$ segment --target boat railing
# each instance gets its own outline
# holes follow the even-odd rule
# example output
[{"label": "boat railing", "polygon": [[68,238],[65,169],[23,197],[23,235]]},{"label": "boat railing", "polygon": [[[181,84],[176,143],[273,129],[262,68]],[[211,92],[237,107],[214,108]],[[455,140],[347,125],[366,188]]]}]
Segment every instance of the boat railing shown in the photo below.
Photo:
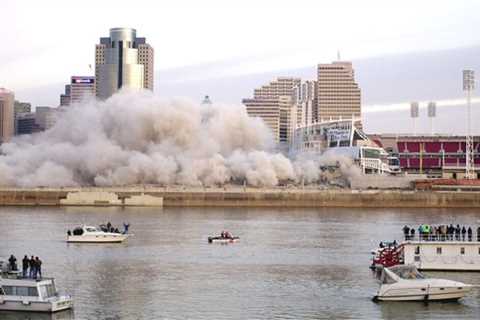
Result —
[{"label": "boat railing", "polygon": [[417,234],[415,235],[404,235],[404,241],[427,242],[439,241],[444,242],[480,242],[480,235],[456,234]]}]

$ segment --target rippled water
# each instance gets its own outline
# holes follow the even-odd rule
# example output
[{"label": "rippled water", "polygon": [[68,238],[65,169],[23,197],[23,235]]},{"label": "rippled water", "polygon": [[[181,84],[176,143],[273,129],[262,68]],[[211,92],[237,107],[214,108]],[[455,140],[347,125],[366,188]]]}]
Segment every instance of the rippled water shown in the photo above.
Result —
[{"label": "rippled water", "polygon": [[[458,303],[373,303],[371,299],[378,287],[368,268],[371,250],[382,240],[400,239],[402,226],[406,224],[459,222],[472,225],[479,222],[480,214],[472,210],[378,209],[225,209],[75,208],[0,208],[0,256],[7,257],[13,252],[20,261],[24,254],[41,256],[44,274],[55,277],[58,289],[74,297],[74,311],[60,313],[53,316],[22,313],[0,313],[0,319],[319,319],[327,318],[336,319],[476,319],[480,318],[480,290],[476,290]],[[136,235],[124,244],[65,244],[65,233],[68,228],[84,223],[97,225],[108,221],[120,226],[125,220],[131,223],[131,232]],[[218,233],[222,230],[228,230],[242,238],[239,243],[227,245],[207,244],[207,237]],[[430,273],[433,275],[480,285],[480,273]]]}]

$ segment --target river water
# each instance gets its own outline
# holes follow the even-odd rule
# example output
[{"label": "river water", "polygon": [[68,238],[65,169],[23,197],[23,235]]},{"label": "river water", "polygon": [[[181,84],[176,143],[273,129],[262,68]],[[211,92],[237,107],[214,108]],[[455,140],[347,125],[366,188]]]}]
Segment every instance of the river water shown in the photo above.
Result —
[{"label": "river water", "polygon": [[[2,207],[0,211],[0,257],[8,257],[12,252],[20,261],[24,254],[41,256],[44,275],[55,277],[58,290],[74,296],[74,312],[62,312],[53,316],[24,313],[0,312],[0,319],[382,319],[480,319],[480,290],[474,290],[469,296],[457,303],[375,303],[370,300],[379,287],[369,271],[370,251],[382,240],[401,239],[403,224],[417,225],[421,223],[455,223],[475,225],[480,223],[480,214],[477,210],[403,209],[260,209],[126,208],[68,208],[42,207],[28,208]],[[136,235],[123,244],[65,244],[66,230],[83,223],[97,225],[108,221],[121,226],[125,220],[131,224],[130,231]],[[207,237],[223,230],[228,230],[241,237],[240,242],[228,245],[208,244]],[[480,273],[467,273],[429,273],[430,276],[443,277],[480,285]]]}]

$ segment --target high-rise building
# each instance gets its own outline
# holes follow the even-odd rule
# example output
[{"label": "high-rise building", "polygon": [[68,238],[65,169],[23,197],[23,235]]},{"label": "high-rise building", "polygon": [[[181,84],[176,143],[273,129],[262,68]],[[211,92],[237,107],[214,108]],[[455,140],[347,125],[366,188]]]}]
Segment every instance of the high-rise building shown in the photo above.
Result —
[{"label": "high-rise building", "polygon": [[35,115],[35,122],[39,127],[42,130],[47,130],[54,126],[57,120],[57,116],[56,112],[59,111],[55,108],[54,108],[47,106],[37,106],[35,110],[36,110]]},{"label": "high-rise building", "polygon": [[286,146],[290,143],[292,134],[297,122],[297,109],[292,99],[295,87],[299,86],[301,81],[299,78],[290,78],[282,77],[265,85],[260,88],[254,90],[254,95],[253,99],[243,99],[242,102],[246,107],[248,115],[252,117],[260,117],[271,130],[276,142],[282,146]]},{"label": "high-rise building", "polygon": [[316,81],[303,81],[294,87],[292,98],[297,110],[296,121],[296,126],[307,126],[317,121],[318,117],[316,98],[317,94],[317,85]]},{"label": "high-rise building", "polygon": [[71,79],[70,84],[65,86],[65,93],[60,96],[60,106],[68,106],[72,104],[79,103],[85,100],[90,98],[95,97],[95,77],[91,76],[72,76]]},{"label": "high-rise building", "polygon": [[36,122],[36,114],[34,113],[18,113],[15,119],[15,134],[18,135],[26,134],[30,134],[41,131],[41,129]]},{"label": "high-rise building", "polygon": [[0,88],[0,143],[8,142],[12,138],[14,134],[14,93],[4,88]]},{"label": "high-rise building", "polygon": [[350,119],[361,119],[361,92],[357,83],[355,82],[354,73],[351,62],[337,61],[330,64],[319,64],[317,76],[317,111],[318,115],[316,120],[319,122],[331,120]]},{"label": "high-rise building", "polygon": [[31,111],[31,103],[26,102],[22,102],[15,100],[14,105],[14,111],[15,115],[21,113],[30,113]]},{"label": "high-rise building", "polygon": [[127,28],[112,28],[110,31],[110,37],[100,38],[100,43],[96,45],[95,60],[96,96],[101,99],[106,99],[122,88],[139,89],[143,88],[153,90],[154,73],[154,49],[147,43],[145,38],[137,38],[135,29]]},{"label": "high-rise building", "polygon": [[301,83],[301,79],[299,78],[284,77],[280,77],[276,80],[271,82],[267,85],[265,85],[257,89],[254,89],[254,99],[269,99],[273,98],[274,99],[280,96],[292,96],[294,88]]}]

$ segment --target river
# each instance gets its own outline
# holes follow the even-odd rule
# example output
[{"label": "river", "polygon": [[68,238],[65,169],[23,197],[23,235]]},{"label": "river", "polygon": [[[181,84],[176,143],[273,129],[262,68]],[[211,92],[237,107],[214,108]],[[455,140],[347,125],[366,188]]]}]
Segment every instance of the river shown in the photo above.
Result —
[{"label": "river", "polygon": [[[13,253],[20,262],[24,254],[40,256],[44,275],[55,277],[58,290],[73,296],[75,305],[73,312],[62,312],[53,316],[24,313],[0,312],[0,319],[411,319],[480,319],[480,290],[476,289],[466,298],[454,303],[375,303],[370,300],[379,287],[369,270],[370,252],[382,240],[401,239],[403,225],[451,223],[469,224],[476,227],[480,222],[479,210],[457,209],[323,209],[159,208],[113,208],[1,207],[0,212],[0,257],[6,258]],[[65,242],[66,230],[83,223],[97,225],[108,221],[120,227],[124,221],[131,223],[130,232],[135,235],[123,244],[69,244]],[[207,244],[207,236],[219,234],[223,229],[241,237],[240,242],[228,245]],[[427,273],[432,276],[449,278],[480,285],[480,273],[467,273]]]}]

